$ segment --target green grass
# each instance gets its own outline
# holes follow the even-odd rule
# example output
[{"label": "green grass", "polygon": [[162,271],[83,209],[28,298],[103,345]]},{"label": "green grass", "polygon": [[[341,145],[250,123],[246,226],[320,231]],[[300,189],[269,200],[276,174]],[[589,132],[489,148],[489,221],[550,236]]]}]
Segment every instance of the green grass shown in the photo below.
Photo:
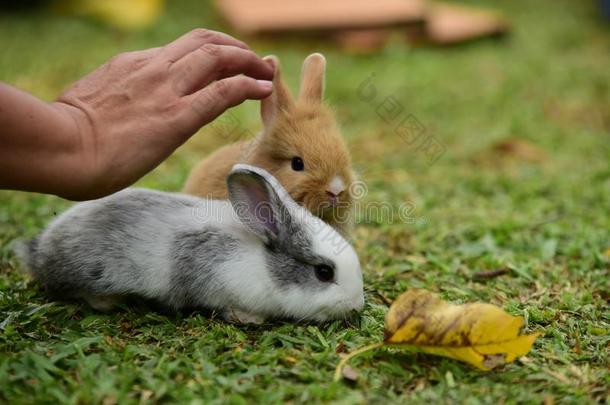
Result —
[{"label": "green grass", "polygon": [[[188,402],[211,403],[289,402],[530,403],[610,403],[610,259],[603,254],[610,244],[610,28],[598,18],[593,1],[498,1],[512,22],[512,35],[505,41],[485,41],[450,49],[411,48],[398,38],[380,55],[350,57],[328,43],[252,41],[257,52],[279,54],[291,84],[295,87],[300,63],[310,50],[322,50],[328,57],[328,101],[336,108],[357,169],[369,190],[364,202],[388,202],[396,207],[407,201],[416,206],[408,223],[362,216],[354,240],[364,268],[366,303],[359,326],[335,322],[324,325],[271,324],[260,327],[231,325],[196,313],[164,314],[139,306],[108,315],[97,314],[83,304],[51,302],[19,273],[8,245],[14,238],[35,235],[53,216],[71,204],[56,197],[5,191],[0,193],[0,403],[62,402],[85,403]],[[377,351],[353,360],[351,366],[361,374],[356,384],[332,383],[332,375],[339,358],[337,349],[348,351],[381,340],[387,302],[411,286],[435,291],[452,302],[488,301],[526,319],[526,330],[543,333],[525,359],[487,374],[448,359],[391,351]],[[77,19],[40,14],[0,16],[0,79],[50,100],[64,87],[118,52],[160,45],[197,25],[227,30],[209,6],[194,1],[173,3],[155,28],[139,34],[120,35],[106,28]],[[210,129],[204,129],[156,170],[138,184],[163,190],[179,190],[192,164],[227,140]],[[432,166],[423,152],[416,150],[394,132],[397,121],[386,123],[375,110],[388,97],[393,97],[447,148],[445,154]],[[245,130],[260,127],[256,103],[247,103],[232,112]],[[521,153],[501,153],[492,145],[517,137],[535,148],[534,160]],[[358,87],[372,75],[378,98],[364,101]],[[489,280],[473,280],[475,272],[509,268],[509,273]]]}]

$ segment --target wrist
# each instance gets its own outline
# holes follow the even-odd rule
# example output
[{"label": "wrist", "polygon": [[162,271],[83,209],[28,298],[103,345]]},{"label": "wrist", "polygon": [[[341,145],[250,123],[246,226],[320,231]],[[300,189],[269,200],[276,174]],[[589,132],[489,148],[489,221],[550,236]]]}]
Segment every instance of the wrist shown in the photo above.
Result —
[{"label": "wrist", "polygon": [[62,101],[49,102],[49,108],[55,112],[56,118],[56,128],[61,132],[55,134],[55,139],[63,139],[63,143],[57,153],[62,156],[61,163],[52,170],[58,178],[63,180],[55,194],[68,199],[77,200],[95,198],[96,181],[100,178],[96,157],[92,126],[85,112],[79,108]]}]

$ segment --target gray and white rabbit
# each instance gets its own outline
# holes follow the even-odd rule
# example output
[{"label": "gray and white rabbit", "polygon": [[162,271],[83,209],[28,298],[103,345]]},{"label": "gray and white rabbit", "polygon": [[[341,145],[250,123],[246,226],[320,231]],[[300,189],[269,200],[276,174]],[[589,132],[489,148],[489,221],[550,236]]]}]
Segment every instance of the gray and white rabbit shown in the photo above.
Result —
[{"label": "gray and white rabbit", "polygon": [[245,322],[259,322],[268,318],[285,318],[321,321],[343,317],[362,308],[364,302],[362,276],[358,258],[352,247],[331,227],[294,202],[275,178],[263,169],[246,165],[236,165],[228,177],[229,201],[209,200],[179,194],[140,189],[129,189],[104,198],[77,204],[54,220],[37,238],[16,244],[16,252],[35,280],[41,283],[49,294],[57,298],[82,298],[97,310],[108,311],[125,296],[133,295],[155,300],[171,308],[197,307],[220,311],[228,319]]}]

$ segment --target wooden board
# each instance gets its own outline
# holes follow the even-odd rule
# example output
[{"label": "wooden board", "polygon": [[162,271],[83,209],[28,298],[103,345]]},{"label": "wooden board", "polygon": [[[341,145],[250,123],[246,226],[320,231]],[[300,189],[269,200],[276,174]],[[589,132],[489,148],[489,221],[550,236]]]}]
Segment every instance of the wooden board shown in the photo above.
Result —
[{"label": "wooden board", "polygon": [[239,32],[243,34],[253,34],[267,32],[291,31],[333,30],[398,26],[423,21],[425,14],[425,0],[216,0],[215,4],[230,24]]},{"label": "wooden board", "polygon": [[479,38],[501,35],[508,32],[509,25],[501,15],[491,11],[465,6],[460,6],[452,4],[438,3],[435,2],[429,7],[425,26],[427,39],[434,44],[447,45],[459,43]]}]

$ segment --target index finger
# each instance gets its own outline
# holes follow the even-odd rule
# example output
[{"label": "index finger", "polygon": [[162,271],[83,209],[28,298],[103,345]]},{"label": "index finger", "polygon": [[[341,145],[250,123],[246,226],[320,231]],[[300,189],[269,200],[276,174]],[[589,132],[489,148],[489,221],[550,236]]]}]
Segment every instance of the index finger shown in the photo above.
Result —
[{"label": "index finger", "polygon": [[244,74],[255,79],[268,80],[273,79],[274,69],[268,62],[260,58],[252,51],[230,46],[222,46],[207,44],[186,56],[171,66],[170,71],[177,79],[175,89],[182,94],[190,94],[204,87],[213,81],[240,74]]},{"label": "index finger", "polygon": [[162,48],[161,55],[170,62],[174,62],[180,59],[186,55],[208,43],[220,45],[229,45],[248,50],[250,49],[247,44],[228,35],[220,32],[201,28],[197,28],[185,34]]}]

